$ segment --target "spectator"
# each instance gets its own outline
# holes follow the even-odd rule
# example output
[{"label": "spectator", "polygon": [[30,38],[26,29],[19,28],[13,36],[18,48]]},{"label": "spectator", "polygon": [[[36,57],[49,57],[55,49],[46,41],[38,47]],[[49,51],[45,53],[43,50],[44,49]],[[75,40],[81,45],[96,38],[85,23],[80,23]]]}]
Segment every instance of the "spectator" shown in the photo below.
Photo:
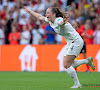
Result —
[{"label": "spectator", "polygon": [[96,30],[94,31],[93,38],[94,36],[93,40],[93,44],[100,44],[100,22],[97,26]]},{"label": "spectator", "polygon": [[[79,29],[81,30],[81,34],[79,33],[81,35],[85,29],[84,26],[85,26],[81,20],[79,20],[78,24],[79,22]],[[93,27],[92,26],[94,26],[90,24],[92,24],[91,20],[89,19],[88,19],[84,22],[87,24],[91,25],[91,27],[92,29]]]},{"label": "spectator", "polygon": [[28,30],[31,32],[34,27],[35,23],[34,17],[31,17],[31,15],[28,19],[27,24]]},{"label": "spectator", "polygon": [[92,10],[90,13],[90,17],[91,21],[95,18],[96,18],[96,14],[97,15],[95,11],[96,10]]},{"label": "spectator", "polygon": [[6,15],[8,11],[7,9],[7,5],[5,5],[4,4],[3,9],[0,10],[0,15],[1,19],[6,20]]},{"label": "spectator", "polygon": [[42,15],[44,15],[45,8],[45,4],[43,2],[42,4],[42,0],[38,0],[37,3],[32,9],[34,11],[41,14]]},{"label": "spectator", "polygon": [[91,30],[91,24],[86,23],[84,27],[85,29],[83,33],[82,34],[82,35],[84,39],[86,44],[93,44],[93,32],[94,32],[92,28]]},{"label": "spectator", "polygon": [[80,9],[78,12],[78,16],[77,14],[78,17],[76,19],[77,22],[81,22],[80,21],[84,22],[84,18],[85,19],[83,15],[83,13]]},{"label": "spectator", "polygon": [[59,0],[51,0],[52,6],[53,7],[57,7],[61,8],[60,5]]},{"label": "spectator", "polygon": [[13,26],[10,33],[9,34],[8,38],[9,42],[9,44],[19,44],[20,35],[18,31],[17,33],[17,30],[15,26]]},{"label": "spectator", "polygon": [[47,36],[45,42],[47,44],[54,44],[55,42],[55,34],[56,34],[52,27],[49,25],[46,26],[45,34],[43,34]]},{"label": "spectator", "polygon": [[46,9],[52,6],[51,0],[45,0],[44,4],[45,2],[45,12],[46,10]]},{"label": "spectator", "polygon": [[8,10],[10,10],[10,9],[15,7],[16,5],[16,3],[12,0],[8,0],[7,2]]},{"label": "spectator", "polygon": [[0,0],[0,10],[3,9],[3,2],[4,1]]},{"label": "spectator", "polygon": [[83,31],[79,26],[79,23],[75,21],[74,20],[73,26],[77,32],[78,32],[80,36],[82,35]]},{"label": "spectator", "polygon": [[19,20],[19,24],[22,25],[22,26],[27,24],[27,22],[26,15],[24,13]]},{"label": "spectator", "polygon": [[61,0],[62,4],[61,7],[62,9],[66,7],[67,5],[67,0]]},{"label": "spectator", "polygon": [[9,44],[8,37],[8,36],[11,31],[11,25],[14,19],[12,17],[12,12],[10,10],[9,13],[7,15],[7,22],[5,31],[6,35],[6,44]]},{"label": "spectator", "polygon": [[100,0],[99,0],[97,6],[97,14],[100,15]]},{"label": "spectator", "polygon": [[18,10],[20,9],[17,9],[16,5],[15,7],[11,8],[12,13],[13,11],[12,18],[15,19],[16,19],[16,18],[18,14]]},{"label": "spectator", "polygon": [[78,13],[78,11],[76,7],[76,3],[74,2],[72,2],[71,5],[72,10],[76,16]]},{"label": "spectator", "polygon": [[4,31],[1,27],[0,30],[0,45],[6,44],[5,43],[5,36]]},{"label": "spectator", "polygon": [[85,20],[90,18],[90,13],[91,9],[90,11],[90,5],[86,4],[84,6],[84,16]]},{"label": "spectator", "polygon": [[37,4],[37,1],[35,0],[31,0],[32,7],[33,6]]},{"label": "spectator", "polygon": [[71,5],[71,3],[75,0],[67,0],[67,5]]},{"label": "spectator", "polygon": [[34,29],[32,31],[32,44],[43,44],[44,43],[43,38],[44,32],[43,28],[40,28],[39,25],[36,25]]},{"label": "spectator", "polygon": [[20,44],[30,44],[31,35],[29,31],[29,29],[28,31],[26,25],[24,25],[22,29],[21,35],[20,38]]},{"label": "spectator", "polygon": [[94,18],[92,21],[93,26],[93,30],[95,30],[99,22],[99,18]]}]

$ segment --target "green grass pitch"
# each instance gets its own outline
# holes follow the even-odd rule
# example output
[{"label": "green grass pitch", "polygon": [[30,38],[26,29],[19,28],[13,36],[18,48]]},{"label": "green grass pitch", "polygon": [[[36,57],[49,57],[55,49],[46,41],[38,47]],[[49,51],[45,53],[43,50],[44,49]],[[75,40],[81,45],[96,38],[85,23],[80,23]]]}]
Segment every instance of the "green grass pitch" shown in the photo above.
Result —
[{"label": "green grass pitch", "polygon": [[[68,72],[0,72],[0,90],[74,90],[69,88],[74,84],[74,83],[72,79],[71,79],[67,73]],[[77,74],[81,83],[84,86],[80,89],[83,90],[100,90],[100,87],[97,87],[97,85],[100,85],[100,73],[98,72],[78,72]],[[86,85],[90,85],[91,86],[90,87],[86,87]],[[91,85],[93,86],[92,88]],[[78,88],[77,90],[79,90]]]}]

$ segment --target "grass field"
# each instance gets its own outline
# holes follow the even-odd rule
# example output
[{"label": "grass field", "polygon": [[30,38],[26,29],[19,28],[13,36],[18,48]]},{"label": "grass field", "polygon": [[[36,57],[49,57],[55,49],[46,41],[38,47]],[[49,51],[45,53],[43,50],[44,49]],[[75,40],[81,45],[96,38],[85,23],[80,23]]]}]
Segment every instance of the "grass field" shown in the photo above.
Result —
[{"label": "grass field", "polygon": [[[0,72],[0,90],[71,90],[70,88],[74,83],[73,81],[66,72]],[[100,87],[95,87],[98,84],[100,84],[100,73],[94,72],[79,72],[77,73],[81,83],[84,86],[80,89],[83,90],[100,90]],[[86,87],[86,85],[92,86],[90,85],[94,86],[92,87]],[[77,90],[79,90],[78,88]]]}]

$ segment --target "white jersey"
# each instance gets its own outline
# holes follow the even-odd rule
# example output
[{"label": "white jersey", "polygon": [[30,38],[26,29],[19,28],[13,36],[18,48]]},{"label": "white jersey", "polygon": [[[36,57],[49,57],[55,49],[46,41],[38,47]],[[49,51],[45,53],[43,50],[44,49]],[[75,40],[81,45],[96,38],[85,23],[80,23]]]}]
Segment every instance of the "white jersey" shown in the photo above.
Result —
[{"label": "white jersey", "polygon": [[[31,35],[29,31],[27,29],[25,32],[24,30],[21,34],[20,40],[20,44],[29,44],[30,42]],[[26,38],[26,39],[25,40],[25,38]]]},{"label": "white jersey", "polygon": [[68,21],[67,23],[63,25],[59,25],[59,22],[63,20],[63,18],[61,17],[56,18],[53,24],[50,20],[49,22],[46,16],[45,21],[49,23],[50,25],[54,30],[57,34],[59,34],[64,37],[67,42],[70,43],[68,42],[73,42],[74,40],[79,39],[81,38],[79,34],[77,32]]}]

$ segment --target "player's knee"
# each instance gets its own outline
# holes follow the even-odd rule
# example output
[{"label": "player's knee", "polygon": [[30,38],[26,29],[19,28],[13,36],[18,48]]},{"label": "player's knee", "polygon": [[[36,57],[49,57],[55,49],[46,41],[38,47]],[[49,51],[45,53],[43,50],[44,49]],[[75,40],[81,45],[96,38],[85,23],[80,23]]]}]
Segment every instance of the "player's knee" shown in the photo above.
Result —
[{"label": "player's knee", "polygon": [[71,65],[68,63],[64,63],[64,68],[66,68],[66,69],[70,67]]}]

